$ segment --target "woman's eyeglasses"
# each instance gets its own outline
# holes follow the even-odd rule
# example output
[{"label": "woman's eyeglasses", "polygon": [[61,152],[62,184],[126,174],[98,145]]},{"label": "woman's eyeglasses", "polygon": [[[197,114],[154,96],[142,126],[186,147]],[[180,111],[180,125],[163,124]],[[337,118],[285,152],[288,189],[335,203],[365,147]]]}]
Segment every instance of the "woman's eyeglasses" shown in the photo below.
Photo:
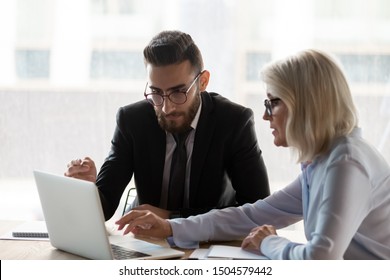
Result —
[{"label": "woman's eyeglasses", "polygon": [[271,117],[272,115],[272,111],[274,107],[278,105],[278,103],[282,100],[279,98],[271,98],[273,99],[268,99],[264,100],[265,111],[268,116]]}]

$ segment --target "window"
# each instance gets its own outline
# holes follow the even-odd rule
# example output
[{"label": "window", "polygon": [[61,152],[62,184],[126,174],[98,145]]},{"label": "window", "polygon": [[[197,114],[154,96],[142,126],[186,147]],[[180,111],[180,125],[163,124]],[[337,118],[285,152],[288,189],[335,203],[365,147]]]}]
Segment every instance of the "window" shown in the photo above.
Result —
[{"label": "window", "polygon": [[15,65],[16,63],[17,76],[22,79],[48,78],[50,73],[50,52],[42,50],[18,50],[16,52]]},{"label": "window", "polygon": [[38,199],[32,175],[32,169],[41,169],[62,175],[68,161],[77,157],[91,156],[99,169],[108,152],[115,124],[115,114],[119,107],[142,99],[146,78],[142,54],[143,48],[157,32],[167,29],[179,29],[191,34],[203,53],[205,67],[212,73],[208,90],[217,92],[254,110],[257,134],[269,174],[272,190],[278,189],[297,176],[300,168],[291,157],[289,150],[275,147],[267,123],[262,120],[265,89],[258,76],[260,69],[265,63],[304,48],[316,48],[331,52],[340,59],[348,77],[360,115],[360,124],[367,139],[390,161],[390,22],[389,0],[356,1],[342,0],[239,0],[185,0],[147,0],[18,0],[14,1],[0,1],[0,116],[0,155],[4,160],[0,161],[0,218],[29,219],[40,219]]},{"label": "window", "polygon": [[90,75],[92,79],[101,79],[105,78],[122,79],[127,79],[131,80],[144,78],[145,73],[142,54],[138,50],[137,52],[123,51],[93,51],[90,64]]},{"label": "window", "polygon": [[91,10],[93,13],[100,14],[118,14],[116,15],[125,14],[132,14],[136,12],[134,5],[136,1],[132,0],[91,0]]},{"label": "window", "polygon": [[343,66],[347,76],[351,82],[362,83],[373,83],[386,84],[390,82],[390,55],[374,54],[337,54]]},{"label": "window", "polygon": [[247,53],[246,54],[246,62],[247,60],[245,72],[246,72],[246,79],[249,81],[258,81],[259,79],[259,70],[267,63],[271,61],[271,54],[269,53],[261,53],[249,52]]}]

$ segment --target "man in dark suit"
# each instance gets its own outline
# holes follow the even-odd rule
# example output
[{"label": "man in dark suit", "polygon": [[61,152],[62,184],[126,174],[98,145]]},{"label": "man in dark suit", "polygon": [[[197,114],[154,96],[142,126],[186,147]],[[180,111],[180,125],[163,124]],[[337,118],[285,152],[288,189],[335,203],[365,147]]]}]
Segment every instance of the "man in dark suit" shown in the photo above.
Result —
[{"label": "man in dark suit", "polygon": [[[189,35],[178,31],[165,31],[156,35],[144,50],[144,60],[149,79],[144,90],[145,100],[120,108],[117,115],[117,124],[112,141],[111,150],[96,179],[96,168],[92,159],[88,158],[74,160],[69,164],[65,175],[95,182],[98,187],[106,220],[114,214],[123,192],[134,175],[137,197],[132,209],[150,210],[163,218],[185,217],[206,212],[214,208],[220,208],[253,202],[270,195],[267,173],[257,141],[252,110],[232,102],[216,93],[210,93],[206,91],[210,75],[204,68],[201,53]],[[180,135],[184,135],[183,145],[179,144]],[[172,175],[180,170],[183,169],[182,175]],[[184,157],[184,162],[174,164]]]}]

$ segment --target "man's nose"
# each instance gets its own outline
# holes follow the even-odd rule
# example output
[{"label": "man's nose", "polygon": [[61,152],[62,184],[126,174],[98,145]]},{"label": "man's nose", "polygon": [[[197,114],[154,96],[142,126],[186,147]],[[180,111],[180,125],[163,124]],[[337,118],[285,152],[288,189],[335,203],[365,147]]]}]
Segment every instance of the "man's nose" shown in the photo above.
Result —
[{"label": "man's nose", "polygon": [[162,107],[162,111],[167,114],[168,113],[170,113],[175,106],[175,105],[171,100],[170,102],[169,98],[165,97],[163,101]]}]

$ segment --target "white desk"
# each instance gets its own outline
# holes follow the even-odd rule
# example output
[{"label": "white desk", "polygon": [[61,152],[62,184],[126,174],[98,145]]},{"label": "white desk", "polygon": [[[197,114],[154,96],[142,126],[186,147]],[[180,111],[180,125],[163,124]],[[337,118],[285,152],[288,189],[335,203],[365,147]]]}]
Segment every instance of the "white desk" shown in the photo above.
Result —
[{"label": "white desk", "polygon": [[[64,260],[71,259],[75,260],[84,258],[75,255],[58,250],[51,246],[50,241],[37,241],[15,240],[0,240],[0,260],[47,260],[51,259]],[[4,234],[11,230],[22,223],[24,223],[20,221],[0,221],[0,235]]]},{"label": "white desk", "polygon": [[[10,240],[0,239],[0,260],[81,260],[85,258],[69,253],[57,249],[52,246],[49,241],[45,240],[46,241],[14,240]],[[10,221],[0,220],[0,235],[3,235],[25,222],[22,221]],[[144,238],[143,240],[163,246],[170,246],[164,239],[159,240]],[[178,249],[186,253],[182,258],[186,260],[193,250]]]},{"label": "white desk", "polygon": [[[57,249],[52,246],[49,241],[37,241],[15,240],[6,240],[0,239],[0,260],[81,260],[85,258],[69,253]],[[301,231],[279,230],[277,234],[298,242],[306,242]],[[0,220],[0,235],[5,234],[24,222],[22,221],[10,221]],[[235,246],[240,246],[241,240],[236,241],[222,242],[213,242],[201,244],[200,248],[207,248],[211,245],[216,244],[221,244]],[[146,241],[164,246],[169,246],[165,240],[145,239]],[[178,249],[186,253],[181,259],[188,259],[189,255],[194,251],[187,249]]]}]

